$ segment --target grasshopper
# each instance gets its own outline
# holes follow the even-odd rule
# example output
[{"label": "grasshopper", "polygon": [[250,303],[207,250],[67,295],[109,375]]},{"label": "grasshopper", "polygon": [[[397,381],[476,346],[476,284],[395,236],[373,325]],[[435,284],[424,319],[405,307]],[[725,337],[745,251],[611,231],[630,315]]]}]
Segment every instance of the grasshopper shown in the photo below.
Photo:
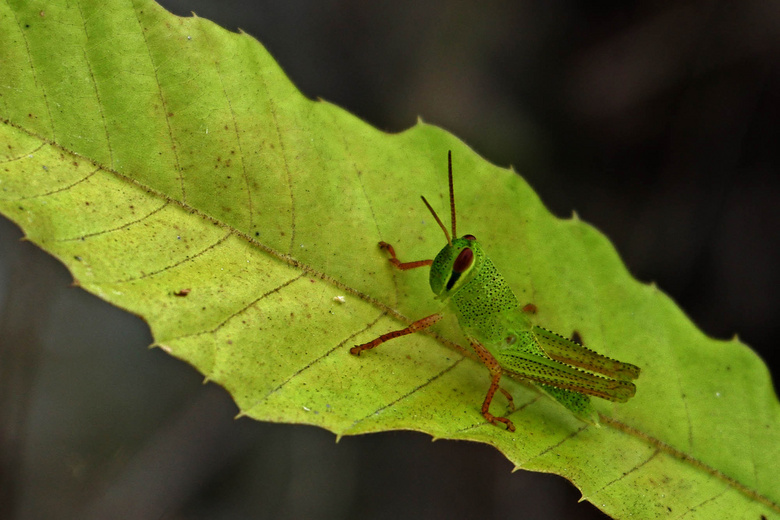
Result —
[{"label": "grasshopper", "polygon": [[[488,422],[498,426],[502,424],[510,431],[516,431],[511,419],[490,414],[490,405],[496,392],[500,390],[508,400],[510,409],[514,409],[511,394],[499,385],[502,375],[507,374],[531,381],[582,420],[598,425],[598,416],[590,404],[590,395],[617,402],[625,402],[635,394],[637,388],[631,381],[639,376],[640,368],[599,354],[572,340],[533,324],[528,315],[536,312],[535,304],[521,306],[516,297],[474,236],[469,233],[457,239],[451,151],[448,160],[452,236],[423,195],[423,201],[444,233],[447,243],[433,260],[401,262],[390,244],[381,241],[378,246],[389,253],[392,266],[403,271],[430,265],[429,284],[436,297],[455,311],[460,328],[478,357],[490,372],[491,381],[480,411]],[[443,318],[440,312],[413,322],[406,328],[386,333],[371,341],[351,348],[349,353],[356,355],[392,339],[426,329]]]}]

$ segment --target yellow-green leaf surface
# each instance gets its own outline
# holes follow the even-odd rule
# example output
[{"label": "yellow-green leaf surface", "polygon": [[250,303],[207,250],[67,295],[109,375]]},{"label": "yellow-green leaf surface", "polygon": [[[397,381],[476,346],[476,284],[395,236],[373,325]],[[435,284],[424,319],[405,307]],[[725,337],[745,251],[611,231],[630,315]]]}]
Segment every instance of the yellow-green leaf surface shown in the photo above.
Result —
[{"label": "yellow-green leaf surface", "polygon": [[[780,518],[780,409],[765,366],[744,343],[708,339],[659,289],[633,281],[607,239],[584,222],[554,218],[518,174],[488,164],[449,133],[422,123],[397,136],[380,132],[331,104],[302,97],[259,43],[247,35],[230,33],[203,19],[177,17],[144,0],[34,2],[9,0],[0,3],[0,211],[21,226],[28,238],[67,264],[79,286],[147,320],[158,346],[189,363],[231,393],[242,414],[261,420],[313,424],[343,435],[394,429],[418,430],[438,437],[491,443],[520,468],[559,473],[577,484],[585,498],[612,516],[622,518]],[[537,304],[539,323],[566,335],[576,328],[591,348],[642,367],[636,397],[625,404],[597,403],[603,427],[588,426],[536,391],[510,380],[506,385],[516,398],[515,434],[487,424],[478,410],[489,382],[485,368],[446,342],[460,338],[451,320],[428,335],[411,335],[354,358],[347,349],[439,309],[428,288],[426,270],[394,272],[376,243],[392,242],[403,260],[431,258],[443,244],[441,232],[418,198],[423,193],[446,216],[446,152],[453,150],[460,232],[476,234],[521,300]],[[498,397],[492,410],[503,413],[507,402]]]}]

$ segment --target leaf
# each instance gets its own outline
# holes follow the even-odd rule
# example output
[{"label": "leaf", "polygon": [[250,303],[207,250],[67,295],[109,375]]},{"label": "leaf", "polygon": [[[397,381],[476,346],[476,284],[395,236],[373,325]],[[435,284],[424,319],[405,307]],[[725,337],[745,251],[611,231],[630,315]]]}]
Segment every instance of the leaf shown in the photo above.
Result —
[{"label": "leaf", "polygon": [[[173,17],[151,1],[113,2],[7,2],[0,5],[0,211],[20,225],[29,239],[67,264],[79,286],[147,320],[158,346],[187,362],[230,392],[243,414],[260,420],[314,424],[342,435],[397,429],[419,430],[438,438],[474,440],[498,447],[518,468],[559,473],[578,485],[584,497],[614,517],[720,517],[760,519],[780,516],[777,470],[780,465],[780,410],[765,365],[739,340],[718,341],[705,337],[661,291],[633,280],[606,238],[584,222],[554,218],[517,174],[488,164],[454,137],[423,122],[398,136],[381,133],[329,103],[304,99],[256,40],[244,34],[231,34],[203,19]],[[478,411],[488,384],[486,369],[448,343],[460,339],[452,320],[431,334],[405,337],[355,359],[347,349],[437,310],[424,272],[395,273],[376,244],[382,239],[393,244],[403,259],[431,258],[441,246],[440,231],[418,199],[421,193],[446,214],[446,151],[453,150],[460,231],[476,234],[519,297],[539,306],[538,322],[563,334],[576,329],[591,348],[642,367],[636,398],[623,405],[598,401],[603,427],[585,426],[549,399],[518,383],[506,382],[519,408],[512,416],[517,434],[486,424]]]}]

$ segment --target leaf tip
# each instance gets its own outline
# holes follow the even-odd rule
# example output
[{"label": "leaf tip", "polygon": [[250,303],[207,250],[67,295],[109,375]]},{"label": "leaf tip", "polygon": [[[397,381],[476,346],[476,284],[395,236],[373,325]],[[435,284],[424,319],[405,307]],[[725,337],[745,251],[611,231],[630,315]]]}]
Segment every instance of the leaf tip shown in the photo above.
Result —
[{"label": "leaf tip", "polygon": [[572,210],[572,214],[571,219],[573,222],[579,222],[580,220],[579,216],[576,210]]}]

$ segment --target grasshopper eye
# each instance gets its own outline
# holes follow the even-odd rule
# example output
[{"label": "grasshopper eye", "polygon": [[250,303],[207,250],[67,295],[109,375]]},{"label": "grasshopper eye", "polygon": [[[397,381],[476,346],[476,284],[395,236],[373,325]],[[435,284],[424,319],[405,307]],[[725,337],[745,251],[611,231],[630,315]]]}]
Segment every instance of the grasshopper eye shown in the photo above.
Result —
[{"label": "grasshopper eye", "polygon": [[476,237],[474,235],[468,234],[466,236],[465,234],[463,238],[470,241],[476,241]]},{"label": "grasshopper eye", "polygon": [[454,273],[463,273],[472,265],[474,257],[473,251],[469,248],[464,248],[459,254],[454,263],[452,269]]}]

